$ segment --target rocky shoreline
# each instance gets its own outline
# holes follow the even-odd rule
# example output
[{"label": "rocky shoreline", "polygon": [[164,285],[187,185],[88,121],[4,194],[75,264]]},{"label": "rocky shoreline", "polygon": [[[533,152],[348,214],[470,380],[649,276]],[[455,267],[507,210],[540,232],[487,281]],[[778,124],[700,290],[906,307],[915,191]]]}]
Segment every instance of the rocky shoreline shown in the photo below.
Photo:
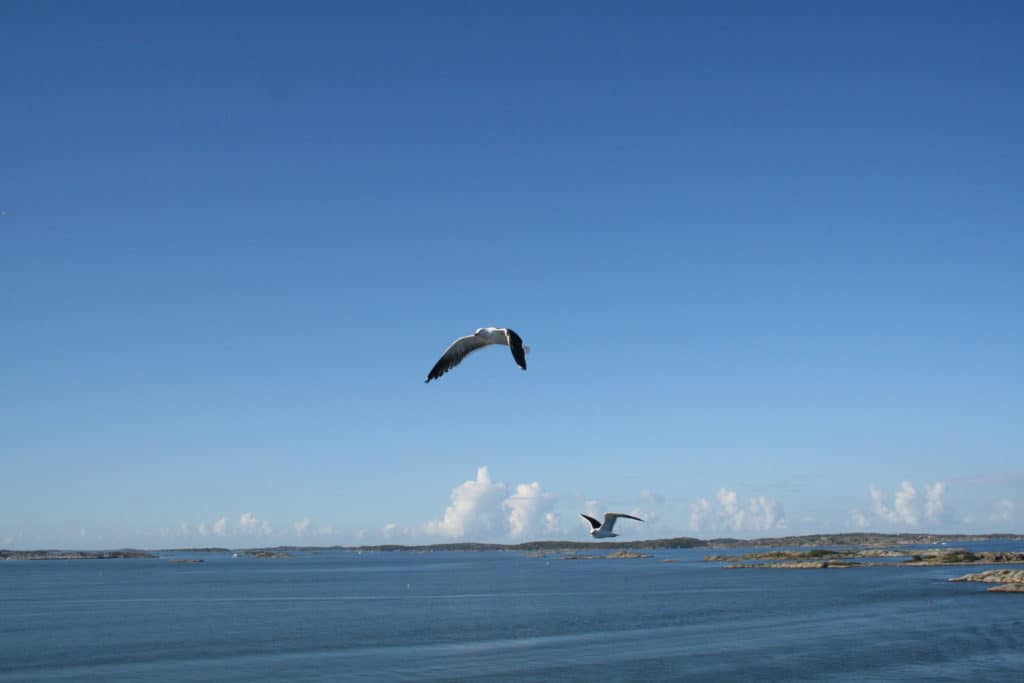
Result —
[{"label": "rocky shoreline", "polygon": [[632,552],[623,550],[618,552],[603,555],[593,554],[574,554],[564,556],[558,559],[567,560],[588,560],[611,559],[643,559],[654,557],[650,554]]},{"label": "rocky shoreline", "polygon": [[971,582],[994,583],[999,585],[988,588],[988,592],[1003,592],[1024,593],[1024,570],[1008,569],[992,569],[976,573],[968,574],[948,580],[952,582]]},{"label": "rocky shoreline", "polygon": [[[705,557],[706,562],[732,562],[724,568],[735,569],[816,569],[858,567],[894,567],[1005,564],[1024,564],[1024,552],[984,552],[974,553],[961,549],[926,550],[912,551],[872,548],[859,550],[839,551],[820,549],[805,551],[772,551],[739,555],[716,555]],[[902,562],[883,562],[873,561],[881,558],[894,559],[904,558]],[[737,560],[747,560],[747,562],[734,562]]]}]

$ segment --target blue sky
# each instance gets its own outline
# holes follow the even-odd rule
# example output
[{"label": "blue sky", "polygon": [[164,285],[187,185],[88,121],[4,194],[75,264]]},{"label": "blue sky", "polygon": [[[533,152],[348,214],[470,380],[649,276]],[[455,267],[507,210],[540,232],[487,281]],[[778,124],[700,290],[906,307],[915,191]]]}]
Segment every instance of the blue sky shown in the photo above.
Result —
[{"label": "blue sky", "polygon": [[[1022,11],[1015,3],[515,3],[53,3],[7,2],[0,10],[0,370],[0,547],[94,547],[586,538],[578,511],[640,511],[649,522],[621,530],[625,537],[754,536],[852,530],[1021,531],[1024,520],[1024,268],[1024,94],[1020,88]],[[486,325],[513,326],[531,345],[529,372],[519,372],[504,349],[483,350],[434,384],[422,379],[451,339]]]}]

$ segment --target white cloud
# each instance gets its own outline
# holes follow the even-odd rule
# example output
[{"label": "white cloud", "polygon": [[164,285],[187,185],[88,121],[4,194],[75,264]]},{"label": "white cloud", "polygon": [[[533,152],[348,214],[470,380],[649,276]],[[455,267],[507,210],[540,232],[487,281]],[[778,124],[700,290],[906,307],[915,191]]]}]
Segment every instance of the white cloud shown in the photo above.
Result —
[{"label": "white cloud", "polygon": [[210,525],[208,526],[205,522],[201,522],[197,528],[198,533],[203,537],[206,537],[212,535],[223,536],[227,534],[227,522],[226,518],[222,516]]},{"label": "white cloud", "polygon": [[628,513],[645,520],[645,533],[650,534],[664,533],[669,534],[675,534],[678,530],[674,528],[665,530],[661,525],[661,520],[665,515],[667,507],[665,496],[648,488],[639,492],[639,498],[642,502],[643,507],[635,507]]},{"label": "white cloud", "polygon": [[925,517],[929,520],[936,520],[940,518],[944,509],[944,497],[947,486],[945,482],[939,481],[925,485]]},{"label": "white cloud", "polygon": [[925,493],[923,507],[919,500],[918,491],[910,481],[903,481],[898,490],[894,493],[892,505],[888,503],[888,496],[880,489],[873,485],[869,487],[869,493],[872,500],[872,512],[876,521],[889,523],[893,525],[917,527],[923,518],[929,521],[939,521],[944,517],[947,486],[946,482],[938,481],[924,485]]},{"label": "white cloud", "polygon": [[507,512],[508,532],[510,536],[519,538],[557,531],[558,515],[552,510],[556,499],[552,494],[543,492],[539,483],[535,481],[530,484],[518,484],[514,494],[502,501],[502,508]]},{"label": "white cloud", "polygon": [[1002,522],[1011,522],[1015,520],[1017,506],[1015,502],[1009,499],[1004,498],[995,502],[995,511],[991,517],[991,521]]},{"label": "white cloud", "polygon": [[851,518],[855,526],[859,528],[863,529],[867,528],[870,524],[869,520],[863,513],[858,510],[854,510],[856,511],[851,512]]},{"label": "white cloud", "polygon": [[695,503],[691,504],[690,527],[693,531],[764,531],[785,528],[785,517],[782,504],[776,501],[763,496],[757,496],[750,499],[745,508],[741,503],[736,492],[722,487],[716,494],[714,504],[706,498],[701,498]]},{"label": "white cloud", "polygon": [[297,535],[301,537],[307,535],[312,526],[313,520],[307,516],[302,519],[293,523],[293,526]]},{"label": "white cloud", "polygon": [[894,495],[894,510],[897,516],[903,519],[907,524],[916,525],[919,519],[918,506],[916,503],[917,493],[916,489],[908,482],[905,481],[901,483],[901,489]]},{"label": "white cloud", "polygon": [[251,513],[246,512],[241,515],[239,521],[241,533],[261,535],[270,535],[273,531],[272,527],[267,520],[259,520]]},{"label": "white cloud", "polygon": [[697,503],[691,504],[690,527],[693,530],[698,530],[704,528],[713,515],[712,504],[705,498],[701,498]]},{"label": "white cloud", "polygon": [[478,467],[476,479],[467,481],[453,489],[451,496],[451,504],[446,509],[442,520],[427,522],[426,531],[431,534],[460,538],[467,536],[489,536],[501,531],[500,506],[506,495],[506,484],[493,482],[487,466]]},{"label": "white cloud", "polygon": [[429,522],[422,528],[427,534],[456,538],[522,540],[558,531],[559,519],[554,507],[557,500],[554,495],[544,492],[539,482],[517,484],[509,495],[509,485],[493,481],[488,468],[483,466],[478,468],[476,479],[464,482],[451,491],[451,504],[446,508],[443,519]]},{"label": "white cloud", "polygon": [[784,527],[784,513],[780,504],[763,496],[751,498],[749,508],[750,514],[747,519],[749,527],[755,530],[767,530]]}]

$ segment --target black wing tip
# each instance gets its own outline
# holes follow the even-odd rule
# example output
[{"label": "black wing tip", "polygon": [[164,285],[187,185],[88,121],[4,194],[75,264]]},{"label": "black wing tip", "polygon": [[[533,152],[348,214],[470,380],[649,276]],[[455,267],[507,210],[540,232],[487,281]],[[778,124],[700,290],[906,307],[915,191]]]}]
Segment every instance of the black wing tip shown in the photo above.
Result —
[{"label": "black wing tip", "polygon": [[506,328],[506,336],[508,337],[510,350],[516,363],[521,369],[525,371],[527,367],[525,351],[523,341],[519,335],[509,328]]}]

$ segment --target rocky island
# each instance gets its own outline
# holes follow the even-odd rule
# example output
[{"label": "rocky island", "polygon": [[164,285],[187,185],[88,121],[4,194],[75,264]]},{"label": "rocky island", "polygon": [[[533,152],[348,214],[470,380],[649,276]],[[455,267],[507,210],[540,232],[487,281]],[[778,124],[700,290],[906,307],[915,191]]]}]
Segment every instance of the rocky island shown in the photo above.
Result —
[{"label": "rocky island", "polygon": [[246,551],[240,551],[239,555],[243,557],[248,557],[262,559],[286,559],[292,557],[289,553],[281,551],[261,550],[248,550]]},{"label": "rocky island", "polygon": [[1004,569],[993,569],[977,573],[967,574],[960,577],[948,579],[952,582],[978,582],[999,584],[989,588],[988,592],[1005,592],[1024,593],[1024,570]]},{"label": "rocky island", "polygon": [[[732,562],[724,566],[729,569],[750,568],[775,569],[797,569],[894,566],[933,566],[1010,563],[1024,563],[1024,552],[984,552],[974,553],[961,549],[926,550],[868,549],[838,551],[826,549],[816,549],[805,551],[782,550],[736,555],[714,555],[706,557],[704,561],[721,562]],[[881,558],[894,559],[903,558],[903,562],[883,562],[873,561]],[[747,560],[748,562],[734,562],[737,560]]]},{"label": "rocky island", "polygon": [[632,552],[623,550],[618,552],[607,554],[574,554],[561,557],[562,560],[584,560],[607,559],[640,559],[651,558],[654,556],[649,554]]}]

